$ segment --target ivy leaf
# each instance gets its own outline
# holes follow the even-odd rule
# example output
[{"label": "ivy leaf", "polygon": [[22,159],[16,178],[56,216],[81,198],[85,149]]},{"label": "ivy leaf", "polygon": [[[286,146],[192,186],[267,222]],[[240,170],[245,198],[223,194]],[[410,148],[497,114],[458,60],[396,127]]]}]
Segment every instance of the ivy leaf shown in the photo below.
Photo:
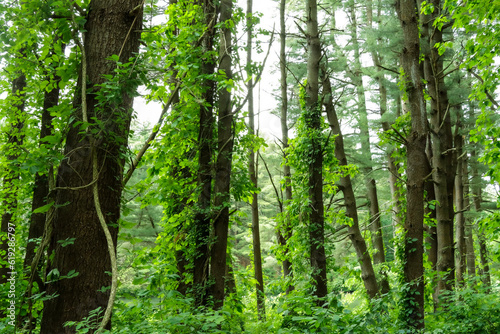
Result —
[{"label": "ivy leaf", "polygon": [[34,213],[44,213],[48,212],[53,205],[54,205],[54,201],[51,202],[43,206],[39,207],[32,212]]}]

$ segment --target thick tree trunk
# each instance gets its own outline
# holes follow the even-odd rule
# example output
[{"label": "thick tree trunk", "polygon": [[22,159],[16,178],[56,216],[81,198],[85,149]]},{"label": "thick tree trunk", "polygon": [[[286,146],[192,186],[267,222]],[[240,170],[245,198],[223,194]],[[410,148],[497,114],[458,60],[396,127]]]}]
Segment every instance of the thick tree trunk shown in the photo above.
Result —
[{"label": "thick tree trunk", "polygon": [[[215,81],[208,79],[202,84],[205,88],[203,95],[203,99],[205,103],[200,105],[199,127],[198,148],[199,146],[198,165],[198,180],[199,194],[195,217],[194,237],[196,250],[195,251],[193,270],[193,279],[195,302],[196,305],[206,304],[206,288],[209,270],[209,263],[210,253],[209,248],[211,224],[212,169],[212,157],[215,149],[214,132],[214,122],[213,109],[215,93]],[[211,28],[206,34],[202,43],[203,50],[207,58],[203,59],[202,73],[207,76],[214,73],[215,65],[216,60],[208,57],[213,50],[213,46],[215,34],[215,30],[211,21],[216,19],[216,11],[215,6],[212,0],[200,0],[200,5],[202,5],[205,17],[205,24]]]},{"label": "thick tree trunk", "polygon": [[[257,308],[258,316],[261,320],[265,318],[265,301],[263,277],[261,248],[260,237],[260,231],[258,197],[258,193],[254,192],[252,195],[251,212],[252,216],[252,230],[254,269],[254,275],[256,282],[256,290]],[[249,78],[247,85],[248,95],[248,102],[249,132],[252,136],[256,136],[255,125],[254,105],[253,92],[253,81],[250,69],[247,74]],[[253,8],[253,0],[247,0],[247,32],[247,66],[249,67],[252,62],[252,42],[253,26],[252,22]],[[256,153],[252,146],[249,155],[249,168],[250,180],[255,190],[258,187]]]},{"label": "thick tree trunk", "polygon": [[452,129],[447,90],[444,83],[443,68],[443,59],[439,54],[435,44],[443,42],[442,31],[431,23],[439,16],[441,5],[440,0],[432,0],[431,2],[434,6],[434,13],[427,15],[422,15],[422,37],[425,42],[422,45],[424,57],[424,70],[428,93],[431,98],[430,127],[433,155],[432,162],[433,178],[437,203],[436,207],[438,256],[437,269],[439,274],[438,291],[451,290],[454,285],[454,272],[453,223],[454,214],[453,207],[453,190],[456,166],[452,152],[453,142]]},{"label": "thick tree trunk", "polygon": [[403,32],[404,44],[401,56],[401,62],[404,73],[403,81],[407,101],[406,105],[411,115],[411,130],[406,142],[407,152],[407,211],[405,225],[406,234],[404,240],[404,279],[409,286],[403,296],[403,306],[401,316],[409,327],[419,330],[425,328],[424,319],[423,240],[424,203],[424,180],[426,176],[426,163],[427,158],[425,153],[427,133],[427,128],[422,70],[420,66],[420,54],[418,9],[414,0],[397,0],[396,8]]},{"label": "thick tree trunk", "polygon": [[318,300],[318,304],[323,305],[322,300],[327,294],[326,259],[324,243],[324,215],[323,192],[323,144],[321,138],[322,126],[321,107],[319,101],[319,71],[321,55],[321,49],[318,29],[317,8],[316,0],[308,0],[306,6],[307,28],[308,59],[307,64],[307,76],[305,110],[304,109],[307,130],[310,137],[310,160],[308,180],[310,208],[309,217],[309,227],[310,261],[312,269],[312,276],[313,284],[315,289],[314,293]]},{"label": "thick tree trunk", "polygon": [[[227,253],[227,246],[229,219],[230,193],[230,184],[234,135],[233,119],[231,95],[230,91],[226,88],[222,88],[219,93],[218,138],[218,152],[216,164],[214,192],[215,194],[214,204],[215,210],[215,216],[213,222],[215,239],[211,251],[211,260],[210,275],[214,282],[212,288],[212,295],[214,299],[214,308],[222,308],[225,294],[225,277]],[[219,69],[225,73],[226,80],[232,79],[232,69],[231,64],[232,44],[231,27],[223,25],[220,38]],[[233,5],[232,0],[222,0],[220,6],[220,21],[223,23],[232,19],[232,15]]]},{"label": "thick tree trunk", "polygon": [[[346,215],[353,220],[348,227],[349,236],[357,254],[357,258],[361,268],[363,282],[369,298],[374,298],[378,293],[378,287],[373,267],[371,258],[367,249],[365,240],[360,231],[355,198],[350,176],[342,176],[339,182],[339,187],[344,196]],[[346,166],[348,165],[344,149],[343,137],[340,128],[340,126],[333,103],[332,92],[330,81],[325,71],[322,71],[323,77],[323,91],[326,97],[324,100],[328,121],[333,134],[336,135],[335,140],[335,156],[341,166]]]},{"label": "thick tree trunk", "polygon": [[[287,122],[288,116],[287,74],[286,55],[286,33],[285,18],[286,0],[280,0],[280,67],[281,81],[280,85],[281,93],[281,115],[280,115],[283,151],[285,152],[289,145],[288,142],[288,131],[289,131]],[[285,258],[283,261],[283,275],[287,283],[287,294],[295,288],[288,280],[293,278],[292,266],[289,258],[288,241],[291,238],[292,232],[290,225],[290,218],[288,214],[284,218],[283,227],[278,231],[279,241],[280,245],[285,249],[284,252]],[[283,205],[285,208],[292,199],[291,172],[286,153],[284,153],[283,175],[285,195]]]},{"label": "thick tree trunk", "polygon": [[[125,88],[119,101],[108,101],[99,106],[96,94],[102,89],[98,85],[106,81],[103,75],[112,75],[117,64],[107,59],[113,55],[120,55],[119,62],[126,63],[138,52],[140,32],[142,24],[142,8],[140,0],[93,0],[90,5],[85,30],[85,48],[88,77],[79,79],[80,85],[87,83],[87,116],[90,123],[88,132],[83,131],[78,123],[72,122],[66,139],[65,158],[58,169],[56,203],[57,207],[53,221],[53,232],[49,247],[50,262],[48,268],[47,295],[55,296],[45,301],[41,329],[42,334],[74,333],[74,329],[63,326],[66,321],[79,321],[98,308],[105,309],[108,302],[111,265],[107,242],[97,214],[92,188],[97,181],[101,208],[116,246],[117,226],[120,210],[124,156],[130,124],[133,98],[125,92],[136,88],[125,80],[122,84]],[[78,89],[75,105],[74,119],[79,122],[84,119],[81,93]],[[92,155],[97,157],[98,178],[94,181]],[[79,273],[76,277],[58,279],[73,272]],[[106,327],[111,328],[110,321]]]}]

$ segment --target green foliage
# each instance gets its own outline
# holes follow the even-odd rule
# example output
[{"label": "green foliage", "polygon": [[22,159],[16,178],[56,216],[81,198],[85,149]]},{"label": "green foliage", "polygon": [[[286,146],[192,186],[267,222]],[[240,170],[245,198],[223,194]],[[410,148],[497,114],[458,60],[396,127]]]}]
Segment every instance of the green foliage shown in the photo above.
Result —
[{"label": "green foliage", "polygon": [[426,318],[427,332],[435,334],[441,333],[460,334],[499,333],[500,329],[500,306],[496,293],[488,293],[485,288],[473,289],[467,288],[454,292],[446,293],[442,296],[446,301],[446,307],[439,309],[436,313],[432,313]]},{"label": "green foliage", "polygon": [[[231,201],[225,204],[236,210],[231,217],[230,247],[238,292],[228,298],[222,310],[193,307],[193,293],[189,289],[194,254],[192,230],[200,190],[197,186],[199,115],[206,89],[200,82],[216,80],[218,89],[227,89],[236,94],[235,107],[243,98],[243,74],[228,79],[223,71],[202,75],[203,61],[217,63],[219,51],[205,52],[198,42],[206,31],[203,11],[198,1],[180,0],[165,9],[166,24],[144,25],[141,54],[121,63],[116,55],[109,58],[115,69],[96,86],[99,113],[109,112],[109,118],[118,119],[130,111],[115,108],[125,94],[133,95],[138,84],[145,87],[147,100],[164,103],[172,97],[174,87],[181,82],[178,102],[167,110],[162,124],[154,126],[160,134],[124,191],[122,219],[117,249],[120,269],[118,299],[113,312],[113,333],[406,333],[404,304],[413,302],[402,276],[404,235],[398,231],[395,240],[384,239],[395,256],[384,266],[394,288],[386,295],[368,302],[363,288],[360,269],[345,234],[337,227],[352,224],[341,205],[337,205],[338,179],[348,174],[356,186],[360,184],[357,165],[340,166],[334,156],[334,137],[321,119],[320,129],[311,130],[309,126],[321,112],[320,106],[307,111],[304,86],[290,88],[289,125],[295,132],[286,153],[292,169],[293,199],[280,214],[276,198],[282,201],[284,181],[280,178],[282,158],[278,147],[262,138],[247,134],[243,117],[237,117],[231,186]],[[30,213],[49,213],[53,202],[30,211],[34,174],[51,175],[63,158],[62,147],[71,117],[81,57],[73,40],[85,23],[85,16],[77,12],[70,1],[61,0],[15,2],[8,0],[0,2],[0,86],[4,92],[10,91],[12,80],[22,72],[28,77],[25,116],[12,112],[12,106],[23,99],[20,94],[3,96],[0,102],[2,156],[0,160],[0,176],[3,180],[10,170],[19,173],[20,179],[15,185],[15,196],[19,204],[15,213],[17,243],[22,251],[26,240]],[[465,28],[471,37],[464,42],[466,57],[463,67],[477,74],[482,79],[475,82],[471,96],[479,101],[483,110],[471,135],[482,155],[481,161],[490,168],[486,176],[496,183],[500,182],[500,135],[498,114],[490,95],[498,88],[498,1],[470,2],[458,6],[455,1],[448,1],[456,26]],[[500,308],[498,303],[499,215],[485,212],[476,215],[475,226],[488,237],[493,285],[489,294],[483,283],[470,281],[472,288],[458,289],[447,297],[446,307],[434,312],[432,297],[435,273],[425,259],[426,333],[496,333],[500,331]],[[307,173],[312,160],[312,147],[322,152],[326,217],[329,294],[324,307],[318,307],[311,294],[307,216],[309,211]],[[255,302],[255,281],[252,270],[248,208],[253,192],[259,195],[266,293],[266,320],[258,320]],[[400,169],[399,197],[402,219],[405,214],[406,159],[405,144],[411,121],[409,113],[396,118],[392,109],[381,118],[393,125],[390,130],[380,134],[379,147],[391,152]],[[391,4],[381,1],[380,16],[372,28],[363,27],[365,53],[381,49],[392,51],[380,55],[384,66],[396,64],[398,38],[394,32],[395,22]],[[344,126],[350,131],[354,92],[345,80],[352,50],[351,41],[332,52],[337,32],[332,32],[324,51],[333,54],[331,68],[340,83],[333,94],[346,94],[337,105]],[[60,104],[50,110],[55,131],[40,143],[38,139],[43,96],[57,88],[61,89]],[[294,38],[287,48],[289,82],[303,82],[305,70],[301,38]],[[250,148],[261,151],[272,175],[260,168],[258,189],[248,180],[247,153]],[[28,285],[21,252],[16,253],[17,292],[20,297],[17,310],[21,318],[29,313],[23,294]],[[95,309],[83,321],[66,323],[77,333],[87,333],[98,326],[103,309]],[[130,152],[121,152],[125,161],[136,154],[152,129],[143,126],[130,133]],[[40,323],[44,300],[51,298],[34,282],[31,315]],[[82,131],[88,129],[95,136],[110,136],[115,141],[120,137],[105,131],[106,123],[92,114],[89,124],[80,123]],[[286,222],[290,222],[293,232],[286,251],[276,243],[275,229]],[[286,257],[293,262],[294,278],[287,282],[282,279],[279,265]],[[55,269],[45,276],[46,282],[77,277],[77,271],[62,273]],[[218,24],[238,31],[244,12],[238,8],[233,19]],[[391,204],[383,204],[384,229],[389,229]],[[436,45],[441,56],[447,48],[459,47],[461,40]],[[21,147],[7,143],[9,133],[25,139]],[[348,133],[344,139],[355,151],[360,139]],[[259,72],[260,65],[246,64],[247,78]],[[385,79],[396,101],[395,77]],[[186,297],[176,291],[183,282],[189,286]],[[177,264],[182,256],[186,261],[186,272],[180,272]],[[58,240],[61,247],[70,247],[75,239]],[[379,75],[378,69],[362,68],[363,74]],[[429,13],[436,9],[425,1],[421,11]],[[84,11],[88,10],[89,1],[75,1]],[[389,202],[390,194],[383,189],[381,203]],[[296,289],[286,296],[283,292],[291,282]],[[159,10],[159,3],[151,3],[150,15]],[[444,17],[434,23],[438,28],[448,23]],[[10,329],[4,320],[0,325],[2,334]],[[19,131],[12,127],[21,119],[24,126]],[[19,155],[13,162],[6,159],[11,152]],[[326,1],[323,9],[338,6]],[[2,182],[2,200],[8,191]],[[366,208],[359,207],[360,216],[366,215]],[[258,15],[253,15],[253,26],[258,23]],[[376,164],[386,163],[375,155]],[[5,284],[0,292],[3,297],[7,292]],[[236,53],[232,62],[241,63]],[[427,217],[427,226],[436,223]],[[276,192],[268,177],[277,185]],[[383,178],[379,188],[385,189]]]},{"label": "green foliage", "polygon": [[[80,334],[90,333],[88,332],[94,331],[98,328],[102,318],[104,311],[99,306],[98,308],[89,312],[89,316],[84,318],[83,320],[78,322],[74,321],[69,321],[64,324],[65,327],[74,328],[75,333]],[[101,333],[105,334],[110,332],[108,331],[101,331]]]}]

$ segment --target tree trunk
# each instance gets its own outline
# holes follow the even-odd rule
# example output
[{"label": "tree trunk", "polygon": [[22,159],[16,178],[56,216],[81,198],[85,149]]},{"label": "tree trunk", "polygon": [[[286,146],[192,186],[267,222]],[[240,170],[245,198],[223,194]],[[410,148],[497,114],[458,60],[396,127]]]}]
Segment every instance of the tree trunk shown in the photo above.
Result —
[{"label": "tree trunk", "polygon": [[456,238],[457,242],[456,265],[456,279],[459,286],[463,287],[465,282],[467,251],[466,253],[465,218],[465,211],[469,209],[465,206],[464,189],[464,165],[466,166],[464,151],[463,147],[464,143],[462,133],[462,124],[461,117],[462,112],[461,108],[457,108],[457,114],[455,140],[454,140],[458,158],[457,161],[457,173],[455,179],[455,205],[457,213],[456,216]]},{"label": "tree trunk", "polygon": [[[472,228],[472,224],[466,216],[465,225],[465,231],[466,247],[467,257],[466,261],[467,267],[468,281],[472,281],[476,274],[476,257],[474,248],[474,244]],[[463,158],[462,169],[464,189],[464,206],[469,212],[471,207],[470,198],[470,186],[468,170],[469,160],[466,153]],[[472,105],[469,106],[472,108]]]},{"label": "tree trunk", "polygon": [[[217,309],[223,306],[225,291],[225,277],[227,253],[227,246],[229,219],[230,193],[230,184],[234,135],[231,94],[228,89],[222,88],[219,93],[218,138],[218,154],[216,163],[214,192],[215,194],[214,204],[215,210],[215,216],[213,222],[215,239],[211,251],[211,260],[210,275],[214,282],[212,288],[212,295],[214,299],[214,307]],[[233,4],[231,0],[222,0],[220,6],[220,20],[223,24],[220,38],[219,65],[219,71],[225,73],[226,80],[232,79],[231,55],[232,51],[231,37],[231,28],[223,23],[232,19]]]},{"label": "tree trunk", "polygon": [[[340,178],[339,187],[344,196],[346,215],[352,219],[352,223],[348,226],[348,233],[356,252],[358,261],[360,265],[362,274],[361,277],[364,283],[365,288],[369,297],[374,298],[378,293],[378,287],[373,267],[371,258],[367,250],[366,244],[359,228],[359,224],[356,205],[356,201],[350,177],[348,174]],[[337,117],[333,102],[333,98],[331,86],[326,70],[323,70],[323,91],[326,97],[324,100],[328,121],[333,134],[336,135],[335,140],[335,156],[341,166],[346,166],[348,165],[344,149],[343,137],[340,129],[340,125]]]},{"label": "tree trunk", "polygon": [[[287,74],[286,55],[286,33],[285,18],[286,0],[280,0],[280,65],[281,81],[280,85],[281,93],[281,114],[280,116],[282,137],[281,139],[284,153],[285,152],[289,146],[288,141],[288,131],[289,131],[287,122],[288,116]],[[290,224],[290,218],[288,214],[284,217],[283,228],[278,231],[280,245],[284,248],[283,273],[284,278],[287,282],[286,292],[288,293],[294,289],[293,285],[290,281],[293,277],[292,267],[290,259],[288,257],[289,251],[288,246],[288,242],[292,234],[292,230]],[[283,206],[285,207],[292,201],[291,171],[286,152],[284,154],[283,174],[285,195]]]},{"label": "tree trunk", "polygon": [[[256,282],[256,295],[258,316],[260,320],[265,319],[265,301],[263,277],[260,235],[258,196],[256,191],[252,193],[251,211],[252,217],[252,230],[254,269],[254,275]],[[249,135],[256,136],[255,125],[253,90],[253,85],[252,73],[250,69],[252,62],[252,42],[253,26],[252,22],[253,18],[252,0],[247,0],[246,24],[247,26],[247,75],[249,79],[247,84],[248,98]],[[254,148],[252,147],[249,154],[249,168],[250,180],[255,190],[258,187],[256,154]]]},{"label": "tree trunk", "polygon": [[406,142],[407,154],[407,207],[403,255],[404,266],[403,270],[404,280],[409,286],[402,297],[403,307],[401,311],[401,316],[409,327],[419,330],[425,328],[424,319],[423,244],[424,198],[424,180],[426,176],[426,163],[427,158],[425,153],[427,133],[427,128],[422,70],[420,66],[420,51],[419,34],[418,9],[414,0],[397,0],[396,8],[403,32],[403,48],[401,56],[401,62],[404,73],[403,81],[405,93],[406,105],[411,115],[411,130]]},{"label": "tree trunk", "polygon": [[[57,74],[53,73],[47,75],[46,80],[55,84],[52,90],[44,92],[44,96],[40,129],[39,146],[45,145],[44,138],[53,134],[53,128],[52,123],[53,117],[50,109],[57,106],[59,102],[59,96],[60,92],[59,83],[61,79]],[[42,237],[44,230],[46,217],[46,213],[32,213],[29,228],[28,240],[26,248],[26,252],[24,262],[24,268],[30,267],[35,254],[36,243],[32,240]],[[48,169],[35,175],[32,206],[33,211],[47,204],[47,197],[49,193],[49,184],[48,175],[50,172]],[[62,53],[65,49],[64,43],[62,46]],[[55,42],[56,44],[58,39],[56,36]],[[53,74],[53,79],[50,78]]]},{"label": "tree trunk", "polygon": [[[6,102],[5,106],[10,107],[7,114],[7,121],[9,125],[9,130],[7,136],[7,142],[2,148],[6,158],[6,165],[2,182],[2,196],[1,200],[2,206],[0,245],[1,260],[5,265],[0,266],[0,283],[5,289],[5,294],[2,294],[2,301],[7,300],[7,291],[15,290],[15,284],[18,279],[15,266],[16,244],[16,232],[19,230],[17,225],[19,217],[16,213],[18,206],[18,194],[20,178],[19,169],[19,158],[21,154],[24,141],[25,108],[26,96],[25,91],[27,86],[25,73],[18,72],[16,77],[12,82],[12,91]],[[11,318],[6,309],[0,310],[0,317],[9,316],[9,322],[17,320]],[[20,61],[20,58],[14,61]]]},{"label": "tree trunk", "polygon": [[[34,211],[50,202],[48,198],[51,186],[49,178],[53,179],[53,167],[51,164],[47,169],[35,175],[33,190],[32,211],[29,228],[24,261],[24,267],[32,276],[34,282],[37,282],[39,292],[43,291],[44,285],[39,271],[43,266],[44,257],[39,257],[43,260],[36,264],[36,268],[31,268],[35,255],[35,249],[40,244],[34,241],[43,237],[47,214],[40,212],[35,213]],[[58,105],[60,92],[59,83],[62,79],[55,73],[47,73],[46,80],[55,84],[52,90],[44,92],[44,96],[40,128],[39,146],[45,146],[45,142],[44,138],[53,134],[53,127],[52,123],[53,117],[50,109]],[[34,331],[36,324],[36,319],[31,316],[32,299],[29,299],[29,316],[27,328]],[[32,285],[27,292],[27,298],[30,298],[32,294]],[[60,45],[63,53],[65,49],[65,44]],[[45,249],[38,248],[37,252],[44,252]],[[58,43],[59,37],[56,36],[54,42]],[[52,50],[51,54],[54,54],[54,50]]]},{"label": "tree trunk", "polygon": [[455,166],[452,152],[453,144],[452,129],[447,90],[444,83],[443,68],[443,59],[439,54],[435,44],[443,42],[442,31],[431,23],[439,16],[441,5],[440,0],[432,0],[431,2],[434,6],[434,13],[427,15],[422,15],[422,37],[425,42],[422,45],[424,57],[424,70],[431,107],[430,116],[430,130],[432,145],[432,167],[435,192],[437,201],[436,206],[438,258],[437,267],[439,276],[438,287],[438,292],[444,290],[451,290],[454,285],[454,261],[453,234],[453,220],[454,216],[453,205],[453,188],[455,176]]},{"label": "tree trunk", "polygon": [[322,174],[323,164],[323,155],[322,126],[321,107],[319,101],[319,64],[321,57],[321,49],[318,30],[317,9],[317,5],[316,0],[308,0],[306,12],[307,20],[307,38],[308,50],[307,73],[306,95],[305,102],[305,123],[311,146],[309,156],[311,162],[309,166],[308,178],[310,209],[309,220],[310,261],[312,269],[312,278],[318,305],[323,305],[322,300],[327,294],[326,259],[324,243],[324,217],[323,194],[323,178]]},{"label": "tree trunk", "polygon": [[[120,210],[124,158],[130,124],[133,98],[125,92],[135,90],[135,84],[122,79],[120,98],[98,105],[97,94],[102,89],[99,85],[105,82],[104,75],[112,75],[117,63],[106,59],[113,55],[119,55],[119,61],[125,64],[138,52],[140,32],[142,25],[142,2],[138,0],[119,1],[115,0],[93,0],[90,5],[85,30],[85,49],[88,77],[79,79],[79,85],[88,84],[86,98],[87,106],[88,132],[82,130],[80,123],[85,119],[82,95],[78,89],[73,114],[74,118],[66,138],[65,157],[59,168],[57,178],[56,209],[53,221],[53,232],[49,247],[49,255],[52,259],[48,267],[47,296],[55,296],[45,301],[41,329],[41,334],[74,333],[74,328],[63,327],[66,321],[80,321],[98,308],[104,309],[108,304],[111,264],[107,241],[98,217],[92,189],[97,181],[100,207],[109,227],[116,251],[117,227]],[[97,157],[98,177],[94,179],[92,156]],[[76,277],[58,279],[73,272],[79,273]],[[112,327],[109,321],[106,328]]]},{"label": "tree trunk", "polygon": [[[367,194],[369,210],[369,226],[371,233],[372,244],[374,249],[373,260],[374,264],[380,264],[385,262],[385,253],[381,220],[376,182],[373,176],[373,164],[371,148],[367,109],[365,91],[362,78],[362,67],[360,57],[360,48],[358,38],[357,25],[358,27],[354,3],[353,1],[350,7],[351,23],[351,35],[354,52],[354,70],[351,75],[356,88],[358,117],[358,125],[360,132],[361,148],[363,160],[362,167]],[[380,284],[382,293],[389,293],[389,286],[387,274],[383,271],[380,272],[381,280]]]},{"label": "tree trunk", "polygon": [[[392,224],[394,233],[402,226],[401,207],[401,203],[399,198],[401,191],[398,186],[398,180],[400,177],[399,169],[393,156],[394,149],[390,149],[387,153],[387,166],[389,173],[389,184],[391,192],[392,204]],[[387,90],[384,72],[381,70],[382,58],[380,54],[373,50],[371,53],[372,60],[376,68],[376,73],[375,78],[378,84],[380,104],[380,113],[382,120],[387,112]],[[367,3],[367,20],[370,27],[373,27],[373,11],[372,0],[368,0]],[[383,131],[386,132],[391,129],[391,124],[383,119],[381,123]],[[397,118],[401,113],[397,113]],[[377,18],[380,16],[380,11]]]},{"label": "tree trunk", "polygon": [[[471,183],[473,203],[476,213],[482,212],[482,205],[481,207],[482,197],[482,181],[481,176],[477,168],[478,163],[477,158],[476,147],[471,152],[471,160],[472,178]],[[481,277],[481,280],[486,287],[488,292],[491,286],[491,279],[488,259],[487,254],[487,250],[485,237],[484,233],[479,229],[477,233],[477,238],[479,246],[479,251],[480,261],[481,265],[479,269],[479,273]]]},{"label": "tree trunk", "polygon": [[[200,105],[199,128],[198,146],[199,150],[198,161],[198,186],[200,190],[196,211],[194,219],[195,223],[194,231],[195,237],[195,251],[193,269],[193,279],[195,302],[196,305],[206,305],[207,283],[209,268],[209,263],[210,253],[209,248],[211,224],[212,169],[212,157],[215,149],[214,132],[214,121],[213,110],[215,91],[215,81],[209,79],[205,79],[203,97],[204,103]],[[205,23],[210,29],[206,34],[202,43],[203,50],[205,55],[209,55],[213,51],[213,47],[215,32],[214,25],[209,23],[216,18],[216,11],[215,6],[212,0],[200,0],[205,16]],[[215,60],[208,57],[203,59],[202,74],[207,76],[214,73],[215,65]]]}]

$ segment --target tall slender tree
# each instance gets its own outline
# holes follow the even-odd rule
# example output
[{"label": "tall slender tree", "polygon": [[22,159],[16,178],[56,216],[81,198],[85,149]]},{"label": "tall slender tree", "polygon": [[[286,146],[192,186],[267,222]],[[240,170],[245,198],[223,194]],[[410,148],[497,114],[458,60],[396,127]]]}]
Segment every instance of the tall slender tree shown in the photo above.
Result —
[{"label": "tall slender tree", "polygon": [[[285,152],[289,146],[288,107],[287,78],[286,40],[286,31],[285,18],[286,0],[281,0],[280,3],[280,89],[281,105],[280,114],[281,136],[281,140],[283,148],[283,152]],[[292,230],[290,224],[290,217],[287,212],[284,218],[283,227],[278,232],[279,243],[284,249],[285,260],[283,260],[283,275],[285,279],[289,279],[293,278],[292,264],[288,256],[289,252],[288,243],[292,235]],[[283,174],[284,184],[284,202],[282,206],[285,207],[292,201],[291,170],[286,153],[284,153]],[[287,284],[287,292],[293,290],[294,288],[290,281]]]},{"label": "tall slender tree", "polygon": [[401,312],[401,317],[409,327],[419,330],[425,328],[424,317],[423,244],[424,198],[424,183],[427,173],[426,161],[427,123],[425,111],[425,105],[422,69],[420,65],[420,52],[419,29],[418,9],[414,0],[398,0],[395,5],[403,33],[404,43],[401,55],[401,63],[404,73],[402,80],[404,87],[406,108],[411,117],[411,128],[410,133],[406,139],[407,159],[407,210],[405,224],[405,231],[403,251],[403,271],[404,281],[409,285],[403,296],[403,308]]},{"label": "tall slender tree", "polygon": [[206,303],[206,286],[209,273],[209,260],[210,254],[209,250],[211,223],[211,208],[212,186],[213,173],[212,169],[214,149],[214,121],[215,81],[209,77],[214,73],[216,60],[213,57],[215,32],[216,32],[212,21],[216,19],[217,10],[215,5],[212,0],[199,0],[203,8],[205,24],[209,30],[206,33],[203,39],[202,46],[205,57],[202,61],[202,73],[206,78],[202,84],[204,86],[203,99],[204,103],[200,105],[198,146],[198,181],[199,193],[196,211],[194,219],[195,223],[194,231],[195,237],[195,251],[193,267],[193,282],[195,290],[195,298],[197,304]]},{"label": "tall slender tree", "polygon": [[[15,272],[13,265],[10,261],[15,253],[15,248],[16,240],[14,231],[16,230],[18,217],[16,213],[18,206],[18,196],[20,176],[19,169],[20,162],[19,161],[25,136],[23,130],[25,124],[26,90],[27,85],[26,74],[22,71],[13,72],[12,89],[8,98],[10,105],[9,111],[7,115],[9,124],[9,130],[6,143],[3,148],[6,160],[5,168],[2,172],[3,175],[1,200],[2,204],[1,217],[0,251],[2,258],[2,264],[0,268],[0,284],[6,284],[8,279],[12,279],[10,272]],[[19,56],[15,58],[16,66],[13,67],[18,69],[18,65],[25,51],[21,51]]]},{"label": "tall slender tree", "polygon": [[[369,211],[369,225],[374,252],[373,255],[373,263],[378,264],[385,263],[385,252],[381,222],[381,218],[376,181],[373,176],[373,163],[366,100],[365,88],[363,82],[363,78],[360,47],[358,39],[358,30],[357,15],[355,7],[355,2],[352,1],[349,10],[351,21],[351,38],[354,54],[354,65],[350,75],[356,88],[358,119],[358,125],[360,133],[362,157],[363,157],[362,167],[367,195]],[[388,279],[386,274],[382,273],[381,282],[383,293],[387,293],[389,289]]]},{"label": "tall slender tree", "polygon": [[457,172],[455,178],[455,197],[456,219],[456,238],[457,242],[456,265],[456,277],[457,283],[461,286],[463,286],[465,282],[467,253],[466,250],[466,244],[465,227],[466,223],[465,218],[465,211],[469,208],[465,208],[464,165],[466,169],[466,161],[464,151],[464,145],[463,134],[461,133],[462,127],[462,108],[454,108],[457,109],[456,116],[456,128],[454,138],[454,142],[457,152]]},{"label": "tall slender tree", "polygon": [[[391,123],[387,120],[388,108],[388,86],[385,73],[382,68],[384,59],[383,55],[378,51],[382,45],[377,41],[376,45],[370,52],[373,63],[375,67],[375,76],[378,86],[378,91],[379,107],[381,119],[382,130],[387,133],[391,130]],[[394,233],[402,226],[401,211],[402,213],[400,197],[401,191],[398,185],[398,179],[400,179],[399,167],[393,155],[395,148],[389,148],[386,154],[387,162],[387,166],[389,173],[389,182],[392,200],[392,222]],[[375,20],[380,26],[380,20],[382,16],[381,6],[381,2],[378,3],[375,19],[373,12],[373,2],[370,0],[366,2],[366,10],[367,22],[371,32],[375,28],[373,24]],[[395,109],[400,109],[400,104],[398,100]],[[396,117],[400,117],[400,113],[396,112]]]},{"label": "tall slender tree", "polygon": [[[230,86],[220,87],[218,99],[218,103],[219,109],[217,127],[217,158],[215,163],[214,206],[214,217],[213,221],[214,237],[211,254],[210,276],[213,281],[212,290],[212,294],[215,308],[219,308],[223,306],[225,294],[226,269],[227,261],[227,246],[229,221],[230,187],[232,159],[234,140],[234,133],[232,105]],[[233,0],[222,0],[220,4],[220,20],[222,24],[219,45],[219,71],[225,74],[225,84],[229,86],[232,79],[232,68],[231,64],[232,46],[232,39],[231,24],[233,9]]]},{"label": "tall slender tree", "polygon": [[309,193],[309,210],[308,214],[310,253],[310,261],[312,269],[312,277],[314,288],[314,293],[317,298],[320,305],[322,304],[321,299],[327,295],[326,258],[324,243],[324,215],[323,192],[323,150],[321,106],[319,100],[319,72],[321,56],[321,49],[318,25],[318,21],[317,4],[316,0],[308,0],[306,5],[307,39],[308,50],[307,71],[307,78],[304,116],[306,129],[310,142],[308,181]]},{"label": "tall slender tree", "polygon": [[[342,175],[339,181],[339,188],[343,194],[344,198],[344,203],[346,210],[346,215],[353,221],[347,228],[350,239],[356,252],[357,259],[361,268],[361,276],[367,293],[370,298],[374,298],[379,292],[378,286],[371,258],[367,248],[365,240],[360,230],[354,190],[350,175]],[[324,104],[329,124],[332,132],[335,136],[335,156],[341,166],[348,166],[347,157],[344,148],[344,141],[339,122],[335,108],[330,80],[325,69],[322,74],[323,91],[325,95]]]},{"label": "tall slender tree", "polygon": [[[257,308],[259,319],[265,318],[265,302],[264,287],[262,267],[262,261],[260,235],[259,211],[258,198],[258,194],[255,190],[252,194],[251,210],[252,216],[252,230],[253,250],[254,274],[256,281],[256,288]],[[248,97],[248,112],[249,123],[248,125],[249,133],[252,137],[256,135],[255,121],[254,102],[253,90],[254,82],[251,74],[253,38],[253,0],[247,0],[246,22],[247,34],[247,74],[249,78],[247,83]],[[249,154],[249,167],[250,181],[256,190],[258,186],[258,172],[255,148],[251,146]]]}]

